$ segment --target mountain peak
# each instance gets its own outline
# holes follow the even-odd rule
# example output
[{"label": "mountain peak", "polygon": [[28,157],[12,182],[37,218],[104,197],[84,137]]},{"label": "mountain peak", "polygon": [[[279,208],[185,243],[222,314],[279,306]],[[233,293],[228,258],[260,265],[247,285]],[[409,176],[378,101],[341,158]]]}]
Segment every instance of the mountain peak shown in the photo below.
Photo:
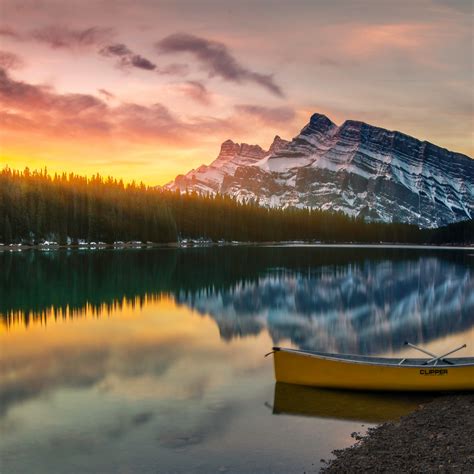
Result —
[{"label": "mountain peak", "polygon": [[285,147],[287,144],[288,146],[289,141],[282,139],[279,135],[275,135],[275,136],[271,145],[269,149],[269,153],[274,153],[279,151]]},{"label": "mountain peak", "polygon": [[221,168],[230,166],[232,169],[243,164],[250,164],[263,158],[268,153],[258,145],[252,145],[245,143],[237,143],[229,139],[222,143],[218,157],[209,166]]},{"label": "mountain peak", "polygon": [[312,114],[310,118],[310,123],[315,123],[321,121],[327,121],[332,123],[332,122],[326,115],[315,112],[315,113]]},{"label": "mountain peak", "polygon": [[369,125],[362,121],[352,119],[348,119],[344,121],[340,127],[341,128],[346,128],[350,127],[359,128],[363,126],[364,125],[372,127],[373,126]]},{"label": "mountain peak", "polygon": [[316,133],[325,134],[334,129],[338,126],[330,120],[327,116],[318,113],[314,113],[311,117],[309,123],[302,129],[301,134],[308,135]]},{"label": "mountain peak", "polygon": [[239,144],[232,141],[232,140],[228,139],[221,144],[221,146],[219,154],[216,160],[221,161],[227,161],[231,159],[237,154],[238,154],[240,150],[240,146]]}]

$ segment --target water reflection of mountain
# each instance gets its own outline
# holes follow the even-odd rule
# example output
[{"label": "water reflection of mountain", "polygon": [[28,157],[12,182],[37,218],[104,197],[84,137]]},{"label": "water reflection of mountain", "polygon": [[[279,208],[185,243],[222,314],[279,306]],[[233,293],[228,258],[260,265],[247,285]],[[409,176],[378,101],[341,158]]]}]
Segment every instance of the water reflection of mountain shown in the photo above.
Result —
[{"label": "water reflection of mountain", "polygon": [[424,342],[466,329],[474,324],[474,280],[472,274],[472,258],[464,251],[447,251],[398,249],[324,248],[247,248],[181,249],[84,252],[30,252],[0,254],[0,313],[8,324],[15,318],[20,318],[26,323],[32,318],[42,318],[51,307],[59,315],[80,316],[86,306],[97,309],[112,308],[124,300],[143,302],[147,299],[166,294],[203,314],[210,314],[216,321],[224,339],[260,333],[266,327],[276,343],[283,339],[289,339],[298,346],[332,350],[369,353],[399,347],[405,339]]},{"label": "water reflection of mountain", "polygon": [[367,262],[361,266],[351,265],[336,270],[325,266],[306,274],[281,271],[261,277],[251,284],[240,284],[231,289],[196,293],[188,296],[178,295],[177,300],[204,314],[210,314],[218,324],[223,338],[229,339],[238,336],[258,333],[262,328],[267,327],[275,343],[287,338],[300,347],[347,352],[370,353],[401,348],[405,340],[425,342],[464,330],[474,324],[474,282],[469,268],[447,263],[437,258],[431,257],[412,261],[391,261]]}]

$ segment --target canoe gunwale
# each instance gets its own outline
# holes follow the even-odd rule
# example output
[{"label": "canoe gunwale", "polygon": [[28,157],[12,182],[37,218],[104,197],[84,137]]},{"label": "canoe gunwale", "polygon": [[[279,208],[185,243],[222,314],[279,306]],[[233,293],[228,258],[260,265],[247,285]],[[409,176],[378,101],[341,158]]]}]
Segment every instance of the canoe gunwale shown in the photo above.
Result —
[{"label": "canoe gunwale", "polygon": [[[363,356],[354,354],[337,354],[278,347],[273,347],[273,352],[287,352],[307,357],[313,357],[319,359],[327,360],[360,365],[368,365],[381,367],[404,368],[425,368],[430,367],[454,369],[459,368],[474,367],[474,357],[454,358],[448,358],[454,363],[450,364],[442,363],[435,364],[414,363],[410,364],[410,361],[421,359],[409,358],[383,358],[367,356]],[[456,360],[467,360],[470,362],[456,363]],[[405,360],[403,364],[399,364],[401,360]]]}]

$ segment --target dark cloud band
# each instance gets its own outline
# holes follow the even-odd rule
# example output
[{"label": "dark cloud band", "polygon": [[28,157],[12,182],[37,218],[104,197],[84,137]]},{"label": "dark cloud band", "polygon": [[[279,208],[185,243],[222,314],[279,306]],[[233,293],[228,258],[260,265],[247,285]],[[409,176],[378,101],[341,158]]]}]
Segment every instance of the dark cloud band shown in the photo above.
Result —
[{"label": "dark cloud band", "polygon": [[159,52],[164,54],[181,53],[190,53],[206,68],[210,76],[218,76],[225,80],[238,83],[245,82],[252,82],[263,87],[273,94],[281,97],[284,95],[282,89],[275,82],[271,74],[262,74],[251,70],[245,67],[238,62],[223,43],[221,43],[192,35],[183,33],[178,33],[166,37],[155,44]]},{"label": "dark cloud band", "polygon": [[102,44],[113,36],[113,30],[109,28],[93,27],[82,29],[72,29],[67,27],[57,26],[49,26],[33,31],[30,36],[38,41],[48,44],[51,47],[56,49],[63,48],[68,49],[93,47]]},{"label": "dark cloud band", "polygon": [[105,57],[117,58],[119,67],[126,67],[124,68],[133,67],[151,71],[157,68],[156,64],[155,64],[146,58],[140,55],[135,53],[123,43],[117,43],[104,46],[98,53]]}]

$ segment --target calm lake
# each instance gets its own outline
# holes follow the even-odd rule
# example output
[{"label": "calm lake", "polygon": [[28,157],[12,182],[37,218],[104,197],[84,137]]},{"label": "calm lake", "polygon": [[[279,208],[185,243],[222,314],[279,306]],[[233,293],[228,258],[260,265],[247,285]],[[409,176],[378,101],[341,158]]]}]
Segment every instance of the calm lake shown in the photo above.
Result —
[{"label": "calm lake", "polygon": [[272,358],[263,356],[275,345],[348,353],[400,355],[414,353],[403,348],[405,339],[439,353],[465,342],[469,347],[458,355],[474,355],[474,250],[388,248],[280,247],[276,246],[84,251],[29,251],[0,253],[0,472],[5,473],[30,473],[315,472],[334,449],[351,445],[351,433],[406,413],[421,403],[423,396],[348,393],[297,388],[274,383]]}]

